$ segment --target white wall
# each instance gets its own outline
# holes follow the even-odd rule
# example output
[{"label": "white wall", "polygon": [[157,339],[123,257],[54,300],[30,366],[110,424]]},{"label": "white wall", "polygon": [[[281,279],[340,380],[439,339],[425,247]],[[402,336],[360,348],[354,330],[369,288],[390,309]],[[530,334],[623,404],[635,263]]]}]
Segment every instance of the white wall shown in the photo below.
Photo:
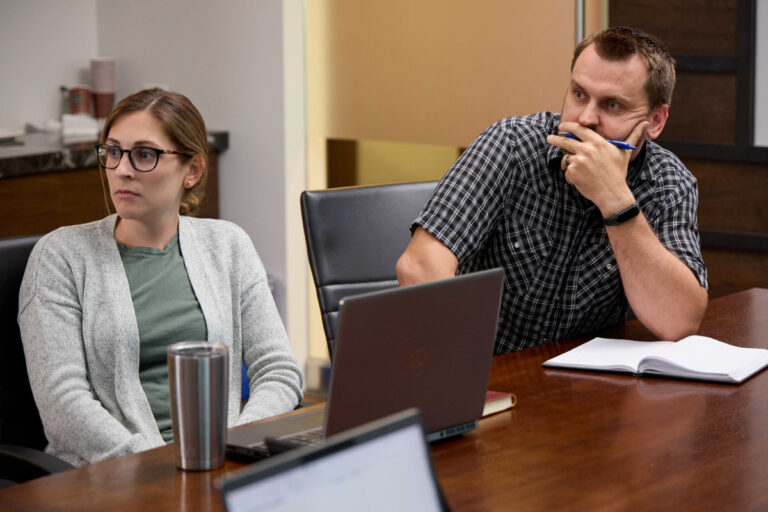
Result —
[{"label": "white wall", "polygon": [[100,0],[97,9],[99,23],[98,46],[101,56],[116,58],[117,100],[143,88],[147,83],[163,84],[188,96],[201,112],[209,129],[228,130],[230,147],[220,157],[220,215],[239,224],[250,234],[268,270],[277,280],[278,292],[285,275],[283,249],[285,242],[284,227],[279,214],[284,208],[282,168],[283,145],[282,36],[281,4],[279,0],[211,2],[207,0],[133,0],[128,10],[123,0]]},{"label": "white wall", "polygon": [[59,86],[72,86],[89,80],[89,61],[97,52],[96,17],[96,0],[0,0],[0,129],[22,128],[26,122],[42,127],[50,119],[60,119],[62,102]]},{"label": "white wall", "polygon": [[[311,280],[299,203],[300,192],[308,188],[307,154],[306,45],[306,14],[303,0],[283,0],[283,86],[284,150],[285,206],[287,319],[286,323],[296,356],[309,374],[306,362],[309,356],[309,306],[308,287]],[[311,382],[308,374],[305,383],[319,388],[318,382]]]},{"label": "white wall", "polygon": [[[222,3],[205,0],[135,0],[129,3],[119,0],[99,0],[97,6],[99,54],[116,59],[117,100],[150,84],[163,84],[188,96],[201,112],[209,129],[220,129],[229,131],[229,148],[220,156],[220,216],[238,224],[248,232],[273,280],[278,308],[287,325],[297,356],[303,364],[307,336],[302,329],[306,314],[306,275],[304,266],[288,268],[288,245],[302,225],[293,221],[289,227],[285,216],[298,208],[298,194],[304,184],[303,43],[302,0],[230,0]],[[299,309],[289,315],[286,288],[290,272],[301,283]]]},{"label": "white wall", "polygon": [[754,146],[768,146],[768,0],[758,0],[756,20],[757,28],[756,40],[755,101],[755,133]]}]

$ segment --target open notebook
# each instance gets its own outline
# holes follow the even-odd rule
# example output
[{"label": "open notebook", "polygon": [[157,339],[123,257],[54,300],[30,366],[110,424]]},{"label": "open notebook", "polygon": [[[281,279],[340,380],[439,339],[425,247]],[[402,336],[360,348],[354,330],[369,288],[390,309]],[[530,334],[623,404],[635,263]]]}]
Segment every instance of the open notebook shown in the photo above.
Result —
[{"label": "open notebook", "polygon": [[737,347],[708,337],[693,335],[676,342],[662,341],[647,342],[615,339],[596,338],[543,363],[545,367],[615,372],[691,379],[715,382],[738,384],[768,366],[768,349]]}]

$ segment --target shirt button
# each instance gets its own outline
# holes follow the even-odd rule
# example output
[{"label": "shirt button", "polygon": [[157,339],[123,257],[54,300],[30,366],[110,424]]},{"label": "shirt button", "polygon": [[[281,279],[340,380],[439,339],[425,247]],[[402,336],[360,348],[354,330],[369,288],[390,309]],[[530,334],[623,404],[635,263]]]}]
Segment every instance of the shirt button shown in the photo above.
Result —
[{"label": "shirt button", "polygon": [[610,263],[609,262],[606,266],[607,271],[608,270],[612,270],[613,269],[613,265]]},{"label": "shirt button", "polygon": [[515,248],[519,248],[520,247],[520,243],[519,241],[515,241],[513,245],[514,245]]}]

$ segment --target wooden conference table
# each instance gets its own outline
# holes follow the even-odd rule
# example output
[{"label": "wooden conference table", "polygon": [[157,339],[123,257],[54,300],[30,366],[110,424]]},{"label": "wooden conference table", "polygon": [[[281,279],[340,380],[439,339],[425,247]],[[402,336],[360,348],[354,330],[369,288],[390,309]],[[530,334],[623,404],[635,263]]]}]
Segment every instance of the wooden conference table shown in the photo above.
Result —
[{"label": "wooden conference table", "polygon": [[[737,386],[585,372],[543,369],[541,363],[587,339],[556,342],[494,358],[490,388],[514,392],[519,400],[516,408],[481,420],[479,428],[463,437],[432,447],[433,460],[440,483],[453,510],[633,510],[710,510],[717,511],[768,510],[768,370]],[[0,511],[153,510],[223,510],[214,480],[244,465],[229,459],[222,469],[209,472],[184,472],[175,468],[172,445],[31,481],[0,492]],[[768,289],[755,289],[712,300],[701,328],[701,333],[735,345],[768,348]],[[600,334],[637,340],[653,338],[635,320]]]}]

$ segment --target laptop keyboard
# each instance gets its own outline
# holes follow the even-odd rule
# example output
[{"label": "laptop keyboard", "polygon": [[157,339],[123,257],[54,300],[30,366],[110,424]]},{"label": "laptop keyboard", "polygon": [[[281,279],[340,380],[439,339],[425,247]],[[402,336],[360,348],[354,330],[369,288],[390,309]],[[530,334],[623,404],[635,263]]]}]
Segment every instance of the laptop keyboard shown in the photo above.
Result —
[{"label": "laptop keyboard", "polygon": [[321,444],[324,440],[323,431],[321,427],[316,428],[283,437],[282,439],[288,440],[302,446]]},{"label": "laptop keyboard", "polygon": [[[249,445],[247,454],[241,453],[238,455],[247,457],[254,460],[262,460],[268,458],[272,455],[269,450],[269,449],[264,441],[260,441],[260,442]],[[238,454],[238,451],[233,453]]]},{"label": "laptop keyboard", "polygon": [[324,440],[323,429],[320,427],[278,438],[267,437],[264,442],[271,455],[281,453],[299,447],[317,445],[321,444]]}]

